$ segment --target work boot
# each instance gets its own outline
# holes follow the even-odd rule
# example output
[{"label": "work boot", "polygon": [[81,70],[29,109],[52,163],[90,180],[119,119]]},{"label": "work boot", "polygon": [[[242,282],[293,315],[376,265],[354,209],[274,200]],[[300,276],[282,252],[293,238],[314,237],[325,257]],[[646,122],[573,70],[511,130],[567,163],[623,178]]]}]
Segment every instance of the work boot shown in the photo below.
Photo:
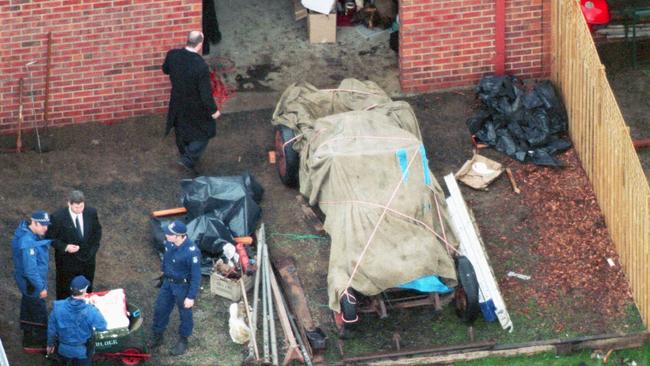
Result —
[{"label": "work boot", "polygon": [[179,340],[171,351],[171,355],[176,356],[182,355],[186,352],[188,345],[188,341],[187,337],[180,337]]},{"label": "work boot", "polygon": [[150,347],[154,349],[159,347],[162,345],[163,341],[163,333],[154,333],[152,338]]}]

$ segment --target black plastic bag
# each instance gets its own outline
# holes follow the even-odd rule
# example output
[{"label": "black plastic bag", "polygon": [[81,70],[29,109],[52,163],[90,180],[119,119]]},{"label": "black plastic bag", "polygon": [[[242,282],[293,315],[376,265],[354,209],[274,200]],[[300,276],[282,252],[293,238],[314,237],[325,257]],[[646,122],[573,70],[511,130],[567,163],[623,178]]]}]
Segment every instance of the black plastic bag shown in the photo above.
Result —
[{"label": "black plastic bag", "polygon": [[547,81],[537,83],[532,90],[526,91],[521,82],[514,76],[502,76],[486,75],[481,80],[476,88],[477,96],[483,105],[479,111],[466,122],[470,131],[479,141],[487,144],[521,162],[532,162],[539,165],[562,166],[552,155],[565,150],[571,146],[570,142],[559,138],[567,131],[567,121],[566,112],[551,83]]},{"label": "black plastic bag", "polygon": [[553,156],[543,149],[536,149],[530,153],[530,158],[533,163],[537,165],[549,166],[560,167],[565,166],[560,161],[553,157]]},{"label": "black plastic bag", "polygon": [[517,147],[514,140],[511,136],[507,129],[500,129],[496,131],[497,135],[497,142],[495,148],[499,151],[503,152],[507,155],[511,156],[515,154],[517,150]]},{"label": "black plastic bag", "polygon": [[247,236],[252,234],[261,215],[261,210],[258,204],[262,199],[263,189],[250,174],[246,173],[241,176],[215,177],[199,177],[195,179],[180,181],[183,192],[182,197],[183,206],[187,209],[189,221],[207,213],[212,214],[223,222],[230,230],[233,236]]},{"label": "black plastic bag", "polygon": [[188,236],[201,250],[205,254],[210,256],[217,257],[221,255],[225,244],[234,242],[232,235],[227,227],[215,213],[209,213],[200,216],[192,220],[187,224]]},{"label": "black plastic bag", "polygon": [[486,121],[490,120],[491,115],[490,112],[484,109],[480,109],[474,116],[469,118],[466,123],[472,135],[476,134],[483,126]]}]

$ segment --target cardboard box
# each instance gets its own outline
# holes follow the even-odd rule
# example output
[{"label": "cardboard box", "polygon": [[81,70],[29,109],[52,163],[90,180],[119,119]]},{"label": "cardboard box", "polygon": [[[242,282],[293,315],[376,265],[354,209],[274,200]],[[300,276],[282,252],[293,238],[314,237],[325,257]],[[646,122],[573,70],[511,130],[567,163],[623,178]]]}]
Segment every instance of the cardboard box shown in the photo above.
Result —
[{"label": "cardboard box", "polygon": [[[226,278],[216,273],[212,273],[210,276],[210,291],[214,294],[235,301],[239,301],[242,297],[241,286],[238,280],[234,280]],[[253,284],[253,280],[251,276],[243,276],[246,291],[250,290]]]},{"label": "cardboard box", "polygon": [[336,13],[328,14],[309,13],[308,18],[308,23],[309,43],[336,43]]}]

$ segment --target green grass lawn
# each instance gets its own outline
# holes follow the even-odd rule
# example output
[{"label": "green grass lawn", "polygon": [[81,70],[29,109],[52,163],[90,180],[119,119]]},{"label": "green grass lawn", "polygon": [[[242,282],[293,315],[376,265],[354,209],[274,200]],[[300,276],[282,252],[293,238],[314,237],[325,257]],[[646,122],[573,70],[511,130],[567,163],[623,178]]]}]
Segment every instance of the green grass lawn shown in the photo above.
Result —
[{"label": "green grass lawn", "polygon": [[497,358],[493,357],[472,361],[455,363],[454,366],[494,366],[498,365],[519,366],[589,366],[605,365],[626,366],[650,366],[650,343],[646,343],[644,347],[639,348],[614,351],[610,354],[606,363],[602,358],[602,353],[589,351],[563,356],[557,356],[552,353],[545,353],[533,356],[521,356],[505,358],[501,357]]}]

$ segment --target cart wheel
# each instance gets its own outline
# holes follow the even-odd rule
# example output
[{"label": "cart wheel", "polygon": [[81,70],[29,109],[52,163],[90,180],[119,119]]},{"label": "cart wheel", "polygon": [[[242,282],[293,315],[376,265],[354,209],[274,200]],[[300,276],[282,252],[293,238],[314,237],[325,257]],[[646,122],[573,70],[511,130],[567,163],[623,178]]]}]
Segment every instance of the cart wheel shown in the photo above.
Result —
[{"label": "cart wheel", "polygon": [[[132,366],[133,365],[137,365],[143,360],[139,357],[133,356],[124,356],[120,359],[124,365]],[[142,352],[140,349],[136,348],[128,348],[121,352],[127,354],[131,353],[136,354],[141,354]]]},{"label": "cart wheel", "polygon": [[458,256],[455,260],[457,273],[459,280],[459,284],[454,293],[454,298],[456,313],[461,320],[468,324],[472,324],[477,318],[480,311],[480,307],[478,299],[478,293],[479,287],[475,272],[471,263],[465,256]]},{"label": "cart wheel", "polygon": [[285,186],[295,187],[298,185],[299,155],[292,147],[294,142],[293,141],[285,145],[285,143],[295,137],[294,131],[288,127],[283,125],[276,125],[274,129],[274,134],[276,158],[276,165],[280,179]]}]

